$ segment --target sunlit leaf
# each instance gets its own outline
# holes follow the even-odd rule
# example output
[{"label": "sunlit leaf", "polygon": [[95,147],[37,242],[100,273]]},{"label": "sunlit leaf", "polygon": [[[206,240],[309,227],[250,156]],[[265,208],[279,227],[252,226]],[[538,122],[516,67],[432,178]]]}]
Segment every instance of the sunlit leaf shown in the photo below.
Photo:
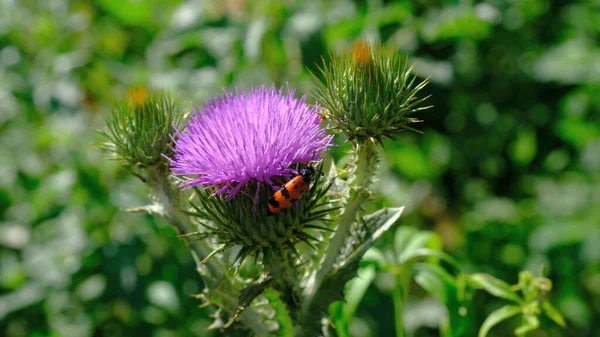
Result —
[{"label": "sunlit leaf", "polygon": [[411,239],[418,231],[417,229],[413,227],[404,226],[397,229],[395,233],[394,244],[394,248],[397,255],[400,255],[406,248]]},{"label": "sunlit leaf", "polygon": [[522,325],[515,329],[515,334],[518,336],[525,336],[527,333],[536,329],[539,327],[539,320],[537,316],[533,315],[524,315],[525,322]]},{"label": "sunlit leaf", "polygon": [[403,263],[410,263],[422,258],[436,257],[441,259],[447,262],[460,271],[461,268],[459,263],[449,255],[443,252],[427,248],[419,248],[411,251],[407,251],[407,253],[402,255],[402,259],[398,262]]},{"label": "sunlit leaf", "polygon": [[546,315],[547,316],[554,322],[562,327],[566,327],[566,323],[562,315],[549,301],[545,300],[546,301],[542,301],[541,306],[542,304],[542,309]]},{"label": "sunlit leaf", "polygon": [[454,278],[440,266],[423,263],[414,265],[417,272],[415,276],[414,281],[434,297],[445,304],[448,302],[448,298],[447,287],[456,287],[456,283]]},{"label": "sunlit leaf", "polygon": [[486,337],[490,329],[502,321],[516,315],[521,311],[520,307],[512,305],[507,305],[501,308],[500,308],[493,312],[486,318],[481,327],[478,334],[478,337]]},{"label": "sunlit leaf", "polygon": [[522,299],[516,294],[512,290],[510,286],[505,282],[488,274],[473,274],[470,279],[474,283],[492,295],[497,297],[502,298],[518,303],[522,303]]},{"label": "sunlit leaf", "polygon": [[382,251],[374,247],[372,247],[365,253],[360,263],[360,267],[373,266],[378,269],[385,269],[388,264],[386,257]]},{"label": "sunlit leaf", "polygon": [[358,306],[369,286],[376,276],[376,270],[372,267],[366,267],[368,268],[359,269],[357,277],[348,282],[345,293],[345,301],[343,309],[343,315],[346,321],[349,325],[355,313]]}]

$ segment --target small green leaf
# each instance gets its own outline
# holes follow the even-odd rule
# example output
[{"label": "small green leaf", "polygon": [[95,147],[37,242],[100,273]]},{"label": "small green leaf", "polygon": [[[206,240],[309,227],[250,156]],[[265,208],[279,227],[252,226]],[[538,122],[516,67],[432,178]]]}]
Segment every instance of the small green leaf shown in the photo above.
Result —
[{"label": "small green leaf", "polygon": [[539,327],[539,320],[537,316],[533,315],[524,315],[525,322],[522,325],[515,329],[515,335],[520,336],[525,336],[527,333],[536,329]]},{"label": "small green leaf", "polygon": [[358,306],[369,286],[376,276],[376,270],[372,267],[366,267],[368,268],[359,269],[358,273],[358,277],[356,277],[347,283],[345,294],[345,301],[343,310],[343,314],[346,321],[349,325],[355,313]]},{"label": "small green leaf", "polygon": [[374,266],[377,269],[384,269],[387,267],[388,263],[386,258],[382,251],[374,247],[372,247],[365,253],[360,263],[360,267]]},{"label": "small green leaf", "polygon": [[402,255],[401,258],[400,263],[411,263],[421,258],[437,257],[447,262],[451,265],[458,270],[461,270],[460,264],[457,261],[447,254],[443,252],[427,248],[419,248],[411,251],[407,251],[407,253]]},{"label": "small green leaf", "polygon": [[481,327],[478,334],[478,337],[486,337],[488,333],[491,329],[493,327],[502,321],[507,319],[520,313],[520,307],[513,305],[507,305],[500,308],[493,312],[486,318]]},{"label": "small green leaf", "polygon": [[397,255],[401,255],[405,250],[412,237],[418,232],[417,228],[404,226],[397,229],[395,234],[394,243],[394,248]]},{"label": "small green leaf", "polygon": [[566,327],[566,323],[562,315],[549,301],[545,300],[540,304],[542,304],[542,308],[545,314],[553,321],[557,324],[562,327]]},{"label": "small green leaf", "polygon": [[345,318],[343,314],[344,302],[340,301],[336,301],[329,306],[328,312],[332,322],[335,327],[335,331],[338,337],[350,337],[349,332],[349,326],[348,328],[349,322]]},{"label": "small green leaf", "polygon": [[506,299],[520,304],[524,301],[516,294],[512,290],[510,286],[505,282],[488,274],[472,274],[471,277],[471,281],[479,287],[483,289],[492,295],[497,297]]},{"label": "small green leaf", "polygon": [[444,304],[448,313],[447,319],[443,322],[441,327],[443,336],[448,337],[456,337],[463,336],[468,324],[471,320],[470,316],[472,311],[469,307],[469,301],[465,299],[464,289],[460,289],[463,285],[458,279],[449,273],[445,269],[438,265],[427,263],[416,263],[413,268],[417,271],[414,281],[418,284],[435,298]]},{"label": "small green leaf", "polygon": [[448,304],[448,294],[447,287],[455,288],[456,284],[455,279],[441,267],[437,265],[422,263],[414,265],[417,272],[414,279],[417,284],[418,284],[430,294],[444,304]]}]

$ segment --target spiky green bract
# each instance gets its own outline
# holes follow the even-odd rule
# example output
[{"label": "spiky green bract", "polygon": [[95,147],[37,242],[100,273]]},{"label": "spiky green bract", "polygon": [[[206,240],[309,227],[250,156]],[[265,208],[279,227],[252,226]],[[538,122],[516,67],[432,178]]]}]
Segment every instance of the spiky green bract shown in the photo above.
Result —
[{"label": "spiky green bract", "polygon": [[173,153],[171,148],[172,140],[170,136],[174,126],[180,123],[182,116],[175,108],[174,102],[166,92],[153,92],[141,87],[129,89],[128,99],[117,102],[110,107],[110,111],[104,115],[107,129],[99,132],[108,140],[99,146],[108,151],[111,159],[115,159],[134,167],[146,167],[167,161],[163,155],[169,156]]},{"label": "spiky green bract", "polygon": [[[262,261],[266,271],[274,281],[270,285],[280,293],[281,299],[286,305],[293,317],[299,310],[300,303],[299,274],[297,270],[300,254],[295,244],[303,242],[312,247],[318,239],[309,232],[313,230],[327,229],[327,219],[336,208],[326,195],[333,182],[322,177],[320,165],[309,189],[300,200],[300,207],[293,206],[273,215],[268,215],[267,204],[274,191],[271,187],[263,183],[252,183],[247,186],[248,190],[235,196],[230,201],[221,195],[212,195],[213,189],[194,188],[197,195],[189,214],[197,218],[200,231],[195,233],[200,239],[211,238],[220,246],[213,254],[234,246],[241,246],[235,262],[240,264],[247,256]],[[282,185],[291,177],[279,177]],[[258,195],[254,195],[258,187]],[[254,199],[259,201],[254,205]]]},{"label": "spiky green bract", "polygon": [[[309,189],[300,200],[300,207],[293,206],[273,215],[268,215],[267,208],[268,201],[275,191],[267,184],[253,182],[247,186],[247,190],[228,201],[220,195],[211,196],[213,189],[202,190],[196,187],[197,201],[191,203],[193,209],[190,214],[197,217],[200,230],[196,235],[202,238],[212,237],[221,245],[222,249],[234,246],[242,246],[237,258],[238,262],[249,256],[257,257],[262,254],[266,258],[265,252],[282,250],[285,246],[297,255],[295,244],[301,241],[311,245],[315,238],[306,231],[308,229],[324,227],[324,223],[329,215],[335,208],[333,204],[324,197],[331,185],[331,181],[327,181],[317,173]],[[278,177],[282,185],[291,177]],[[256,189],[258,185],[258,202],[254,204]]]},{"label": "spiky green bract", "polygon": [[319,84],[313,95],[323,108],[321,114],[331,122],[331,129],[346,134],[350,140],[356,139],[360,142],[371,140],[381,143],[384,138],[394,138],[394,134],[405,129],[415,130],[407,125],[420,120],[410,116],[416,112],[430,107],[418,107],[428,97],[418,98],[417,94],[427,85],[428,79],[418,82],[416,76],[412,75],[413,67],[408,65],[408,58],[395,51],[384,50],[383,46],[374,46],[362,40],[343,50],[340,55],[331,55],[331,62],[325,63],[321,69],[323,80],[314,75]]}]

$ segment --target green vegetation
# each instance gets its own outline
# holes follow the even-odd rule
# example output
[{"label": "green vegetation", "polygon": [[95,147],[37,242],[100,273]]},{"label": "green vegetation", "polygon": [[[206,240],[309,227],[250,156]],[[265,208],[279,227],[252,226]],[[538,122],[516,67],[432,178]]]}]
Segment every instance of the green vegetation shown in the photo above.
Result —
[{"label": "green vegetation", "polygon": [[[367,214],[379,208],[406,205],[396,229],[382,238],[361,263],[360,276],[347,284],[346,303],[337,302],[328,309],[339,336],[391,336],[400,323],[408,336],[477,336],[506,337],[540,326],[527,336],[595,336],[600,329],[600,75],[600,9],[597,1],[498,0],[481,3],[325,0],[292,1],[258,0],[156,1],[112,0],[0,1],[0,282],[0,336],[153,336],[157,337],[236,335],[236,331],[205,331],[212,322],[210,307],[198,308],[200,302],[194,297],[203,287],[188,247],[162,219],[121,210],[147,204],[148,189],[117,161],[108,161],[96,147],[103,139],[95,130],[104,128],[103,116],[112,102],[124,98],[128,87],[143,84],[166,91],[184,111],[227,88],[276,83],[308,94],[319,86],[310,73],[320,76],[321,59],[361,37],[378,42],[412,56],[419,82],[429,77],[431,82],[422,90],[432,108],[415,115],[424,122],[409,124],[424,133],[395,133],[396,141],[383,140],[382,172]],[[348,145],[335,148],[334,155],[343,162]],[[275,301],[277,296],[270,291],[264,296]]]}]

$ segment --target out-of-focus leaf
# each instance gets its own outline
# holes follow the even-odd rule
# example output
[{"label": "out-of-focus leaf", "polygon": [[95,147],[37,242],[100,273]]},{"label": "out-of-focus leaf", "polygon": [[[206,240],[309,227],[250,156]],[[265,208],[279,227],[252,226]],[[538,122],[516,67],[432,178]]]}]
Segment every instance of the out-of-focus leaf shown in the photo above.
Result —
[{"label": "out-of-focus leaf", "polygon": [[542,301],[541,306],[542,304],[542,309],[546,315],[547,316],[553,321],[557,324],[562,327],[566,327],[566,323],[562,315],[549,301],[545,300],[546,301]]},{"label": "out-of-focus leaf", "polygon": [[117,0],[99,0],[98,5],[108,12],[113,15],[124,23],[130,25],[146,25],[152,22],[154,15],[152,12],[153,8],[153,3],[148,1]]},{"label": "out-of-focus leaf", "polygon": [[524,315],[525,322],[522,325],[515,329],[515,335],[520,336],[525,336],[527,333],[536,329],[539,327],[539,319],[537,316],[533,315]]},{"label": "out-of-focus leaf", "polygon": [[486,318],[481,327],[478,334],[478,337],[486,337],[490,329],[502,321],[516,315],[521,311],[520,307],[512,305],[507,305],[500,308],[493,312]]},{"label": "out-of-focus leaf", "polygon": [[402,226],[397,229],[395,233],[394,242],[394,248],[397,255],[401,255],[406,248],[411,239],[418,231],[415,227]]},{"label": "out-of-focus leaf", "polygon": [[446,289],[449,287],[456,287],[455,281],[451,275],[445,271],[442,267],[435,265],[423,263],[414,265],[417,272],[415,276],[414,281],[434,297],[445,304],[448,302],[448,295]]},{"label": "out-of-focus leaf", "polygon": [[534,158],[537,152],[537,141],[535,132],[531,130],[520,130],[517,134],[517,139],[512,143],[511,152],[512,160],[518,164],[525,165],[530,163]]},{"label": "out-of-focus leaf", "polygon": [[387,267],[388,263],[386,258],[382,251],[374,247],[372,247],[365,253],[360,263],[360,267],[364,267],[371,266],[375,267],[377,269],[384,269]]},{"label": "out-of-focus leaf", "polygon": [[448,320],[440,327],[446,337],[456,337],[463,336],[470,318],[470,311],[464,295],[464,289],[459,289],[463,285],[458,283],[456,278],[450,274],[441,266],[427,263],[418,263],[413,266],[417,272],[415,278],[415,282],[438,300],[444,304],[448,312]]},{"label": "out-of-focus leaf", "polygon": [[359,269],[358,276],[351,280],[346,286],[345,297],[345,301],[343,309],[343,315],[347,323],[349,324],[354,316],[358,306],[369,286],[376,276],[376,270],[372,267],[366,267],[368,268]]},{"label": "out-of-focus leaf", "polygon": [[343,301],[337,301],[329,306],[329,316],[332,322],[335,327],[335,331],[339,337],[350,337],[349,332],[349,322],[346,321],[343,313],[344,305]]},{"label": "out-of-focus leaf", "polygon": [[401,258],[400,263],[410,263],[421,258],[437,257],[449,263],[455,268],[459,270],[461,269],[460,265],[457,261],[447,254],[443,252],[427,248],[419,248],[408,252],[407,250],[407,254],[403,254]]},{"label": "out-of-focus leaf", "polygon": [[517,294],[513,292],[510,286],[505,282],[488,274],[472,274],[470,280],[479,287],[483,289],[494,296],[512,301],[521,304],[522,300]]}]

